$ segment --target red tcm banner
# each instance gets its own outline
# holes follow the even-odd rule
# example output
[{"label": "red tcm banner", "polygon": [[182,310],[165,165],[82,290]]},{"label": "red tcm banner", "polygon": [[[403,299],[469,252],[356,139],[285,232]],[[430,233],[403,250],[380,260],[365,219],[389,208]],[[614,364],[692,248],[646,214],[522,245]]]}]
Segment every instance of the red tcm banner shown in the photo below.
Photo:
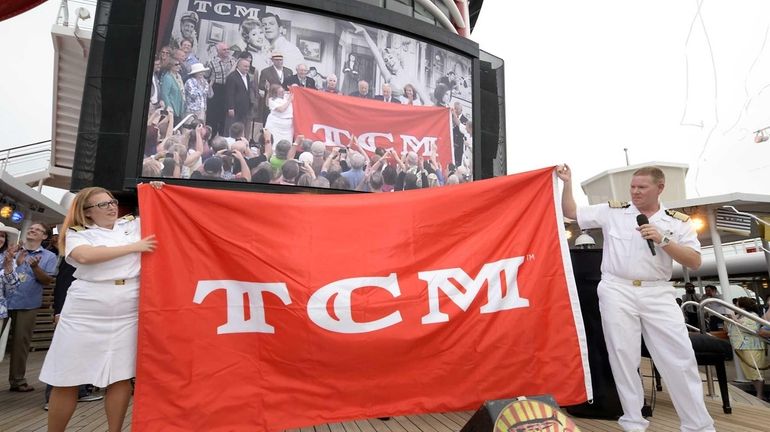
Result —
[{"label": "red tcm banner", "polygon": [[308,138],[338,145],[348,145],[351,136],[356,136],[361,147],[372,154],[376,147],[393,148],[400,153],[404,151],[415,151],[419,156],[432,154],[434,143],[438,149],[438,159],[442,166],[452,162],[452,146],[449,108],[439,107],[411,106],[321,92],[300,87],[292,87],[294,131],[295,135],[301,134]]},{"label": "red tcm banner", "polygon": [[561,405],[577,404],[592,398],[585,340],[574,281],[565,267],[570,265],[560,212],[556,211],[553,168],[449,187],[383,194],[329,195],[280,195],[167,186],[158,191],[146,185],[138,186],[143,235],[156,234],[160,247],[143,258],[139,325],[137,383],[132,425],[136,431],[273,431],[345,420],[418,413],[475,409],[485,400],[536,394],[552,394]]}]

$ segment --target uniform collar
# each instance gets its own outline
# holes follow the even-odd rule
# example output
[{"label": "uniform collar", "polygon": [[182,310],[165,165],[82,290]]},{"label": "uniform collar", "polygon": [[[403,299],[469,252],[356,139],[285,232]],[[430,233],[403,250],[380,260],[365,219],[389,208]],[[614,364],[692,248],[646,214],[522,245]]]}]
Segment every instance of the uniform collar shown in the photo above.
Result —
[{"label": "uniform collar", "polygon": [[[662,203],[659,203],[659,210],[649,218],[650,221],[661,220],[669,216],[665,213],[667,209]],[[630,206],[625,209],[625,213],[630,214],[641,214],[641,212],[636,208],[634,204],[630,203],[629,202]]]}]

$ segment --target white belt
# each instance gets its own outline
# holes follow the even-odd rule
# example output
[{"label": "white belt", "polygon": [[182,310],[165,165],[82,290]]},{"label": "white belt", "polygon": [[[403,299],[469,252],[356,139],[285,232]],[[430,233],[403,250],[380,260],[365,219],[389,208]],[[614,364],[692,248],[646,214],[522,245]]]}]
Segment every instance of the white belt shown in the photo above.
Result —
[{"label": "white belt", "polygon": [[609,274],[602,274],[602,279],[608,281],[628,285],[638,287],[647,287],[664,286],[671,285],[669,281],[663,280],[631,280],[617,277],[613,275]]}]

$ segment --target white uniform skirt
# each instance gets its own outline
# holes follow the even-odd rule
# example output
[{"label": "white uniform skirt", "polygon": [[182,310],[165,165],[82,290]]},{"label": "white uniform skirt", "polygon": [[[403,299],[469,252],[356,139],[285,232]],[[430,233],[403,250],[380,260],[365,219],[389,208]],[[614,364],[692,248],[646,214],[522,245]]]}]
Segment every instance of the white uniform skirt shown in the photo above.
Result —
[{"label": "white uniform skirt", "polygon": [[40,381],[59,387],[92,384],[98,387],[105,387],[112,383],[135,377],[137,336],[139,278],[126,280],[125,285],[116,285],[114,281],[106,282],[90,282],[79,280],[74,281],[68,291],[65,303],[40,375]]},{"label": "white uniform skirt", "polygon": [[294,139],[293,126],[293,118],[283,118],[273,113],[268,115],[265,125],[265,128],[269,130],[272,136],[273,150],[274,150],[277,143],[282,140],[286,140],[293,144]]}]

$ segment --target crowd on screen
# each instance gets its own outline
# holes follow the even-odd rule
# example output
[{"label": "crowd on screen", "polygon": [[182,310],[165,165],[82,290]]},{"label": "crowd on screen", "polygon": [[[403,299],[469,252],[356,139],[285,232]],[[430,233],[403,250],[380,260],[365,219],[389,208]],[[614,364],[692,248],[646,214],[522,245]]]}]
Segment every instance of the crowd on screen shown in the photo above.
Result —
[{"label": "crowd on screen", "polygon": [[[285,55],[296,57],[291,51],[297,47],[282,46],[287,52],[266,49],[265,29],[282,25],[278,16],[266,12],[260,20],[248,18],[239,25],[244,43],[232,45],[221,43],[212,46],[217,55],[203,65],[193,53],[196,38],[178,35],[159,50],[155,58],[145,150],[142,172],[144,177],[198,178],[309,186],[362,191],[388,191],[430,187],[463,182],[471,180],[472,154],[472,123],[463,112],[463,104],[451,101],[452,92],[459,85],[452,72],[439,80],[432,95],[428,95],[393,71],[377,95],[366,80],[358,79],[355,54],[349,55],[343,69],[348,89],[339,89],[336,74],[324,74],[299,62],[293,70],[283,65]],[[292,90],[294,85],[347,97],[358,97],[405,105],[433,105],[449,107],[452,114],[453,163],[441,166],[435,158],[381,148],[370,154],[360,148],[353,139],[348,147],[308,140],[292,131]],[[198,21],[193,12],[182,17],[182,21]],[[378,60],[386,66],[393,62],[379,53]]]}]

